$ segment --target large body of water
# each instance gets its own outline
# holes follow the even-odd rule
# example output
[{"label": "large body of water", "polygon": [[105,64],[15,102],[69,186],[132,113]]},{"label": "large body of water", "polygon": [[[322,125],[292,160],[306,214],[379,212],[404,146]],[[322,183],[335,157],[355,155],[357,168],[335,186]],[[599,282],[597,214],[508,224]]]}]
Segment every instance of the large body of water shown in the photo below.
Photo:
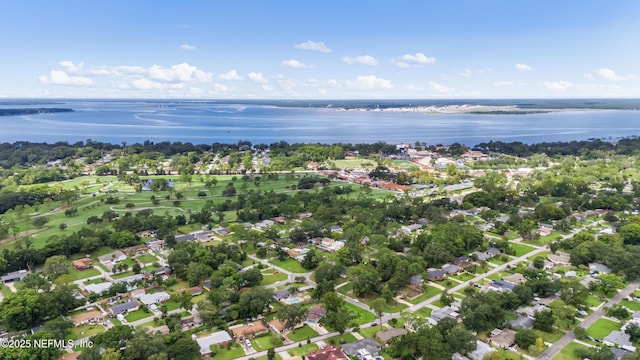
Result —
[{"label": "large body of water", "polygon": [[529,114],[433,114],[366,111],[341,111],[316,104],[307,107],[289,103],[176,101],[94,100],[66,100],[47,104],[33,102],[15,103],[1,102],[1,108],[48,107],[72,108],[74,112],[49,114],[0,117],[0,142],[28,141],[35,142],[49,142],[66,141],[72,143],[89,139],[107,142],[179,141],[197,144],[220,142],[233,143],[243,140],[267,144],[280,141],[314,143],[369,143],[379,141],[391,143],[413,143],[417,141],[433,144],[450,144],[456,142],[471,145],[493,140],[533,143],[548,141],[566,141],[596,138],[612,140],[640,134],[640,111],[627,109],[588,109]]}]

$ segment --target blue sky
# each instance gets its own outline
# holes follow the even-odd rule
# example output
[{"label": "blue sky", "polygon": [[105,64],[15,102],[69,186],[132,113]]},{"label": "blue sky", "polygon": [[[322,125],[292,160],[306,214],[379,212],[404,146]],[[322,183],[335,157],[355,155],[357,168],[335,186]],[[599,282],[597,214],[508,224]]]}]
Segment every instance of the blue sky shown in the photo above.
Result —
[{"label": "blue sky", "polygon": [[316,98],[338,99],[359,98],[517,98],[640,97],[640,49],[637,38],[640,33],[640,2],[633,0],[607,1],[576,0],[374,1],[284,1],[122,1],[98,2],[82,0],[51,1],[5,0],[0,2],[2,43],[0,98],[32,97],[123,98]]}]

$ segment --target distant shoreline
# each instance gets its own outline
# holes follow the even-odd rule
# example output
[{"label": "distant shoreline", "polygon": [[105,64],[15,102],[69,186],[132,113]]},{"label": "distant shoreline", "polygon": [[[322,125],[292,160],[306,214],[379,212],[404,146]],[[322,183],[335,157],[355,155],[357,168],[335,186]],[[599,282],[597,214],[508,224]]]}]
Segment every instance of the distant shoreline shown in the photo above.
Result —
[{"label": "distant shoreline", "polygon": [[65,108],[17,108],[13,109],[0,109],[0,116],[11,116],[28,115],[41,114],[58,113],[73,112],[73,109]]}]

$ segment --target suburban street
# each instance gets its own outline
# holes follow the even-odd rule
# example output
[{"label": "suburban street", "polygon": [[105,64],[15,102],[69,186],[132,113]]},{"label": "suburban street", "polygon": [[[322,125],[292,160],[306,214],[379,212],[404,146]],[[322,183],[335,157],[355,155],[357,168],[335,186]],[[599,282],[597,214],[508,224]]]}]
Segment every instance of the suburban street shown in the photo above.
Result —
[{"label": "suburban street", "polygon": [[[574,331],[569,331],[559,340],[540,354],[536,359],[541,360],[550,360],[566,346],[575,339]],[[612,298],[608,300],[607,305],[609,306],[617,304],[636,290],[640,285],[640,279],[637,279],[632,282]],[[579,324],[587,330],[597,319],[603,317],[604,305],[602,305]]]}]

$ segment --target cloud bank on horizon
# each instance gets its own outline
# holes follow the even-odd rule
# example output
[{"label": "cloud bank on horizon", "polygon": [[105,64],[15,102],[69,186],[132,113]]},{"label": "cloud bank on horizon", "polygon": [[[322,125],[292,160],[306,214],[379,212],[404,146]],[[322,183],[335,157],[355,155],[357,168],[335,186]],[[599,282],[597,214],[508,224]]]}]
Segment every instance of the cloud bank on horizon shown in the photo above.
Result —
[{"label": "cloud bank on horizon", "polygon": [[65,5],[33,0],[14,3],[0,2],[0,11],[10,15],[0,25],[0,30],[9,35],[3,45],[7,55],[0,60],[0,98],[287,98],[505,98],[640,97],[640,50],[632,46],[640,29],[640,2],[623,0],[602,7],[597,0],[582,1],[579,5],[548,0],[513,2],[509,0],[486,2],[463,0],[458,3],[411,0],[397,4],[374,0],[365,6],[333,0],[289,4],[269,3],[257,0],[230,3],[189,1],[177,5],[152,3],[148,0],[134,3],[118,2],[97,12],[90,4]]}]

